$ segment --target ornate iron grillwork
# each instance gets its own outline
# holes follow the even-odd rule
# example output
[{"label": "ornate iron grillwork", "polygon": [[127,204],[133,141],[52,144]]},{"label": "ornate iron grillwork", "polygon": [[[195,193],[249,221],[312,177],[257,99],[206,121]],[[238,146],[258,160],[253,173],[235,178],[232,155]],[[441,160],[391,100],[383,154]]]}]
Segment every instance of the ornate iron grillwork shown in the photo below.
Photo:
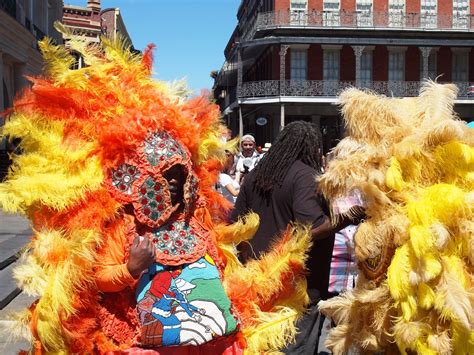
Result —
[{"label": "ornate iron grillwork", "polygon": [[339,11],[315,11],[298,13],[296,19],[294,14],[289,11],[279,11],[275,12],[259,13],[255,26],[245,34],[244,40],[251,40],[256,31],[269,29],[277,27],[305,27],[314,28],[333,27],[356,28],[389,28],[412,29],[452,29],[474,31],[474,15],[454,14],[438,14],[400,13],[375,12],[369,13]]},{"label": "ornate iron grillwork", "polygon": [[[265,81],[252,81],[242,83],[241,89],[238,96],[240,98],[281,96],[300,97],[335,97],[339,95],[341,91],[347,88],[356,86],[355,81],[328,81],[306,80],[269,80]],[[391,97],[411,97],[418,96],[422,82],[418,81],[360,81],[358,87]],[[459,89],[458,98],[474,100],[474,96],[470,91],[474,83],[464,82],[454,82]]]}]

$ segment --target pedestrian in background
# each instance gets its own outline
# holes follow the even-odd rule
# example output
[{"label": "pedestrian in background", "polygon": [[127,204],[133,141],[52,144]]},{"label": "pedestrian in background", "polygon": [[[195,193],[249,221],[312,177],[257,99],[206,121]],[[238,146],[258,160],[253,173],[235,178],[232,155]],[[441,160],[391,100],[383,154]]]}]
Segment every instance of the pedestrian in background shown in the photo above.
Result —
[{"label": "pedestrian in background", "polygon": [[255,139],[251,134],[246,134],[240,139],[241,151],[237,156],[236,169],[236,181],[241,184],[243,178],[248,172],[252,171],[261,159],[261,154],[257,153]]},{"label": "pedestrian in background", "polygon": [[[330,269],[329,286],[328,290],[330,297],[334,297],[342,293],[355,287],[358,271],[355,250],[354,237],[359,226],[352,224],[336,232]],[[359,190],[354,190],[351,195],[334,200],[331,204],[333,215],[345,213],[354,206],[365,206],[365,201],[363,201],[362,195]],[[330,318],[325,318],[322,328],[318,349],[318,354],[321,355],[331,354],[330,350],[326,348],[325,342],[329,333],[334,325]],[[359,353],[354,347],[350,347],[347,352],[347,355],[355,355]],[[332,157],[328,154],[328,164]]]},{"label": "pedestrian in background", "polygon": [[226,157],[227,155],[226,163],[223,171],[219,174],[218,187],[221,194],[229,201],[233,204],[235,203],[238,194],[240,189],[239,183],[233,178],[231,176],[230,172],[234,164],[234,155],[230,152],[226,150]]},{"label": "pedestrian in background", "polygon": [[260,225],[254,237],[247,243],[239,245],[243,262],[256,258],[268,251],[273,240],[287,228],[288,224],[296,222],[310,224],[313,244],[307,265],[309,270],[308,281],[308,291],[311,301],[307,314],[296,324],[299,331],[295,343],[282,350],[288,354],[310,354],[317,350],[321,325],[321,318],[316,306],[318,300],[327,298],[329,274],[335,231],[352,223],[341,216],[337,225],[332,225],[329,219],[325,202],[317,193],[316,177],[321,171],[321,151],[322,139],[319,131],[314,124],[298,121],[289,124],[282,130],[269,150],[255,168],[246,177],[231,215],[231,220],[236,221],[250,211],[256,212],[260,217]]}]

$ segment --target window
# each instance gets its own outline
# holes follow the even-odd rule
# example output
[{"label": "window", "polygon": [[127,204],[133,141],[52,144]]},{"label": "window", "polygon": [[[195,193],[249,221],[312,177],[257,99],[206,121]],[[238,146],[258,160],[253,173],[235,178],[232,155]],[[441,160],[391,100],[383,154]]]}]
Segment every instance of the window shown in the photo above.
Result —
[{"label": "window", "polygon": [[323,79],[326,81],[339,81],[340,61],[340,50],[325,50],[323,58]]},{"label": "window", "polygon": [[290,76],[291,80],[307,80],[307,49],[295,49],[291,48],[291,71]]},{"label": "window", "polygon": [[340,64],[340,49],[334,49],[332,48],[328,49],[324,49],[323,60],[323,90],[324,96],[334,96],[338,95],[339,91]]},{"label": "window", "polygon": [[357,0],[356,2],[357,18],[357,24],[358,26],[369,27],[373,25],[372,12],[373,14],[373,4],[372,0]]},{"label": "window", "polygon": [[469,1],[467,0],[453,0],[453,28],[467,28],[468,26],[469,5]]},{"label": "window", "polygon": [[291,24],[304,25],[308,24],[307,23],[307,0],[291,0],[290,7],[290,16]]},{"label": "window", "polygon": [[389,81],[403,81],[404,79],[405,65],[405,52],[403,51],[399,51],[393,52],[389,52]]},{"label": "window", "polygon": [[455,51],[453,48],[452,67],[452,82],[468,82],[468,69],[469,53],[466,51]]},{"label": "window", "polygon": [[372,80],[372,71],[373,59],[373,55],[372,51],[364,51],[361,56],[360,71],[360,81],[364,83],[370,83]]},{"label": "window", "polygon": [[81,54],[75,51],[70,54],[74,57],[75,61],[70,69],[75,70],[85,67],[83,58],[82,58]]},{"label": "window", "polygon": [[405,86],[405,51],[398,47],[395,51],[389,51],[389,80],[388,84],[389,94],[395,96],[402,97],[406,95]]},{"label": "window", "polygon": [[338,0],[324,0],[323,5],[323,19],[324,25],[329,26],[339,26],[340,22],[340,12],[339,14],[340,6],[340,1]]},{"label": "window", "polygon": [[261,9],[261,12],[268,12],[273,10],[273,1],[271,0],[264,0],[263,5]]},{"label": "window", "polygon": [[405,0],[389,0],[389,26],[392,27],[404,27],[405,23],[404,19],[405,15]]},{"label": "window", "polygon": [[421,0],[421,26],[424,28],[436,28],[437,26],[437,0]]}]

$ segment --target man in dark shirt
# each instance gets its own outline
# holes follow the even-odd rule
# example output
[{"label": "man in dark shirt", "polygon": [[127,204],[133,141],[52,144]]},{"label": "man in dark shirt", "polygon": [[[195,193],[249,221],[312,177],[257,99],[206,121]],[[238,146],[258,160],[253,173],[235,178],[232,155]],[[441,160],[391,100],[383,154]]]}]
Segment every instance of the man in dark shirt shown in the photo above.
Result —
[{"label": "man in dark shirt", "polygon": [[288,223],[295,221],[306,223],[316,227],[324,223],[325,215],[317,198],[315,178],[317,171],[298,159],[292,163],[283,179],[281,186],[276,186],[269,196],[259,194],[255,188],[256,172],[250,172],[241,188],[236,205],[230,217],[235,221],[239,216],[243,216],[251,210],[260,216],[260,227],[250,242],[252,249],[247,251],[241,257],[245,260],[249,258],[258,258],[260,254],[266,252],[269,245],[269,238],[276,236],[287,227]]},{"label": "man in dark shirt", "polygon": [[243,261],[257,257],[268,251],[272,241],[292,222],[298,222],[310,224],[312,228],[313,245],[307,265],[310,273],[308,277],[308,291],[311,301],[308,314],[298,322],[299,333],[295,342],[282,351],[288,354],[314,354],[317,350],[320,327],[320,317],[316,307],[318,301],[327,297],[329,274],[335,231],[347,225],[351,222],[341,218],[337,226],[332,225],[325,211],[326,207],[324,201],[317,195],[316,177],[321,171],[321,136],[315,125],[300,120],[286,126],[278,136],[275,142],[256,168],[246,177],[239,193],[234,209],[231,214],[231,220],[235,221],[250,211],[256,212],[260,218],[260,226],[255,235],[250,241],[239,246]]}]

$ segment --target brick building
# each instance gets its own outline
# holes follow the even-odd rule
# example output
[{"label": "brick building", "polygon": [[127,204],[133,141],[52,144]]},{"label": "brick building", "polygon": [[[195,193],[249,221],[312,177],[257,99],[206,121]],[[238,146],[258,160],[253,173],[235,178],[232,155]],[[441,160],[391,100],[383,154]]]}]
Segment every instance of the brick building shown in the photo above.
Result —
[{"label": "brick building", "polygon": [[89,41],[99,43],[102,32],[101,15],[100,17],[101,5],[100,0],[89,0],[86,7],[65,4],[64,7],[63,17],[62,21],[66,28],[70,29],[76,34],[86,37]]},{"label": "brick building", "polygon": [[[111,8],[101,9],[101,0],[88,0],[86,7],[70,5],[64,4],[63,23],[65,27],[73,30],[75,34],[83,36],[92,43],[98,43],[100,40],[100,36],[104,35],[110,38],[114,38],[119,34],[123,37],[134,47],[125,25],[119,8]],[[78,67],[83,67],[82,58],[77,55],[78,63]]]},{"label": "brick building", "polygon": [[[41,73],[43,65],[43,60],[37,44],[45,35],[52,38],[58,43],[62,43],[62,37],[53,27],[54,22],[62,19],[63,0],[46,0],[42,1],[30,0],[0,0],[0,113],[11,106],[14,98],[19,91],[29,84],[24,75],[37,75]],[[7,152],[12,149],[4,138],[0,143],[0,181],[5,174],[9,161]],[[0,117],[0,126],[4,123]]]},{"label": "brick building", "polygon": [[325,150],[335,145],[344,132],[336,103],[337,94],[344,88],[350,86],[364,87],[389,96],[416,96],[423,78],[437,78],[441,82],[454,82],[460,88],[455,108],[460,117],[468,121],[474,120],[474,96],[469,96],[469,89],[474,82],[474,0],[242,0],[237,13],[238,23],[224,50],[226,61],[216,76],[213,91],[224,117],[234,134],[255,133],[258,145],[272,141],[283,125],[296,120],[312,121],[319,125],[323,134]]}]

